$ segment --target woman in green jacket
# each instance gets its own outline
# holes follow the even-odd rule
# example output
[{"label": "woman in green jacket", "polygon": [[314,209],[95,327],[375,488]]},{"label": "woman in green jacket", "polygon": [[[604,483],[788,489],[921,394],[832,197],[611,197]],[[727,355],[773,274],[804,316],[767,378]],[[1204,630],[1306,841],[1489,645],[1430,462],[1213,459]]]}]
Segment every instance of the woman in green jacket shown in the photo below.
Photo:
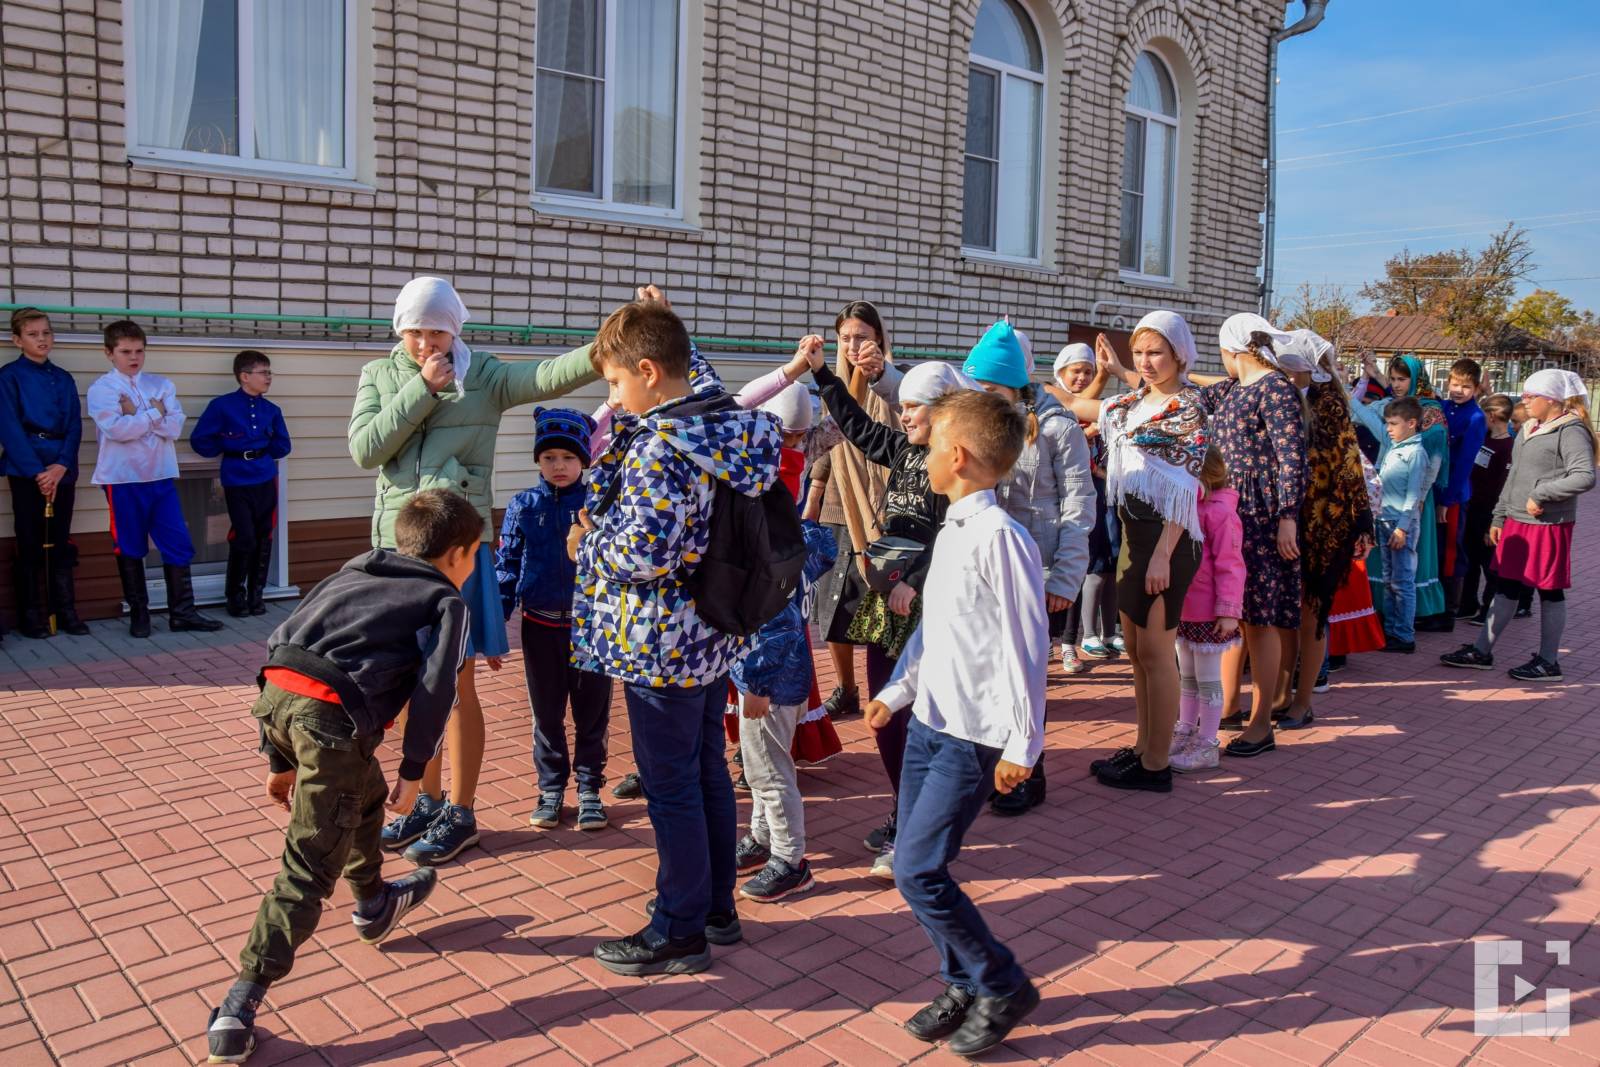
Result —
[{"label": "woman in green jacket", "polygon": [[458,680],[458,707],[449,724],[453,796],[447,803],[442,788],[442,756],[428,764],[415,808],[383,828],[383,848],[394,852],[405,848],[408,861],[428,865],[446,862],[478,840],[473,804],[484,751],[484,722],[473,679],[475,657],[482,654],[494,670],[508,649],[493,570],[492,474],[501,417],[508,408],[558,396],[596,380],[586,346],[551,360],[508,363],[489,353],[471,351],[459,338],[469,312],[445,279],[419,276],[401,289],[392,323],[400,341],[387,357],[368,363],[362,371],[348,432],[351,455],[361,467],[378,470],[372,529],[373,546],[395,548],[394,521],[401,507],[419,490],[448,487],[474,503],[485,523],[474,572],[463,590],[470,616],[470,641]]}]

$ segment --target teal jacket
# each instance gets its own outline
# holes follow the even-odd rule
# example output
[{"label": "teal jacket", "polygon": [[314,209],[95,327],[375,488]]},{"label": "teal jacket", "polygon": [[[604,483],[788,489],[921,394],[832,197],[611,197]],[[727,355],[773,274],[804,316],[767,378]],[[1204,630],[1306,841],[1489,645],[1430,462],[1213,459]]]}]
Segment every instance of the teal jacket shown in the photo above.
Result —
[{"label": "teal jacket", "polygon": [[418,490],[449,487],[470,499],[484,520],[482,540],[493,543],[497,529],[492,520],[492,478],[496,443],[503,413],[509,408],[562,395],[598,379],[589,361],[590,345],[541,362],[507,362],[489,353],[474,351],[465,383],[453,383],[436,397],[430,392],[415,362],[398,343],[387,357],[369,362],[362,370],[348,432],[350,455],[361,468],[378,470],[372,525],[373,547],[395,548],[394,522],[399,510]]}]

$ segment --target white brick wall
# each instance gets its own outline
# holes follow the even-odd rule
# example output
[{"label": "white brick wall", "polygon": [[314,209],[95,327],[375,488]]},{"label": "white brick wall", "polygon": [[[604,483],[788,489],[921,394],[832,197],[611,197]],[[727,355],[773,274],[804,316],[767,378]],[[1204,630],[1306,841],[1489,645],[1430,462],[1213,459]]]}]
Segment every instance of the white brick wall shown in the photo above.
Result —
[{"label": "white brick wall", "polygon": [[[1262,200],[1267,45],[1284,7],[1274,0],[1028,0],[1051,43],[1050,89],[1059,121],[1046,133],[1047,267],[1033,270],[966,259],[959,249],[967,52],[977,0],[856,3],[808,0],[696,0],[703,34],[690,97],[701,135],[686,148],[698,196],[689,213],[695,229],[575,220],[535,212],[530,204],[534,3],[521,0],[371,0],[371,81],[360,88],[373,192],[165,172],[126,161],[122,5],[108,0],[7,0],[0,8],[0,134],[0,291],[18,302],[387,317],[394,292],[412,272],[451,276],[480,319],[587,328],[646,279],[666,287],[697,333],[784,339],[829,325],[838,305],[861,296],[880,303],[900,346],[965,348],[997,314],[1010,313],[1046,353],[1064,341],[1068,323],[1090,323],[1096,301],[1128,301],[1191,310],[1200,336],[1213,335],[1219,312],[1254,307]],[[1117,271],[1122,105],[1136,52],[1159,37],[1193,68],[1193,92],[1183,102],[1191,146],[1179,290],[1125,283]],[[412,42],[435,52],[419,75]]]}]

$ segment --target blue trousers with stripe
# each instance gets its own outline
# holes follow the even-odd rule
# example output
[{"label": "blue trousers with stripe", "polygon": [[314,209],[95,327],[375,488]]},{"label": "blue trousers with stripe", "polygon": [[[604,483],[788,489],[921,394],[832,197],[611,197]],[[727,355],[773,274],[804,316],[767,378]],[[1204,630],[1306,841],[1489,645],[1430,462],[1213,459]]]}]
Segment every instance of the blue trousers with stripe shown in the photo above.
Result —
[{"label": "blue trousers with stripe", "polygon": [[132,559],[143,559],[148,553],[149,543],[154,543],[166,565],[187,566],[196,554],[183,516],[174,479],[104,486],[110,515],[110,528],[116,553]]}]

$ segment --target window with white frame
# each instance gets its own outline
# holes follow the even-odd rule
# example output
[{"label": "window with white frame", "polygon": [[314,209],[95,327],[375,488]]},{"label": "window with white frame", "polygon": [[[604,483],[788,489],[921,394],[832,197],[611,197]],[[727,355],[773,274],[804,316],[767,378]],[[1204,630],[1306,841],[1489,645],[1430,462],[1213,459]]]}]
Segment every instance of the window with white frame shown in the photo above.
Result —
[{"label": "window with white frame", "polygon": [[1043,52],[1034,21],[1016,0],[983,0],[976,19],[969,69],[963,204],[963,244],[965,251],[1026,260],[1038,260],[1040,239],[1040,197],[1045,79]]},{"label": "window with white frame", "polygon": [[534,185],[538,201],[667,216],[682,214],[684,56],[684,0],[540,0],[537,11],[534,111],[535,134]]},{"label": "window with white frame", "polygon": [[1171,74],[1165,62],[1153,52],[1143,51],[1137,59],[1126,104],[1121,230],[1120,266],[1123,272],[1168,281],[1174,275],[1173,260],[1179,116],[1179,102]]},{"label": "window with white frame", "polygon": [[131,157],[172,161],[208,167],[338,178],[353,178],[355,0],[127,0],[131,73],[129,81],[129,149]]}]

